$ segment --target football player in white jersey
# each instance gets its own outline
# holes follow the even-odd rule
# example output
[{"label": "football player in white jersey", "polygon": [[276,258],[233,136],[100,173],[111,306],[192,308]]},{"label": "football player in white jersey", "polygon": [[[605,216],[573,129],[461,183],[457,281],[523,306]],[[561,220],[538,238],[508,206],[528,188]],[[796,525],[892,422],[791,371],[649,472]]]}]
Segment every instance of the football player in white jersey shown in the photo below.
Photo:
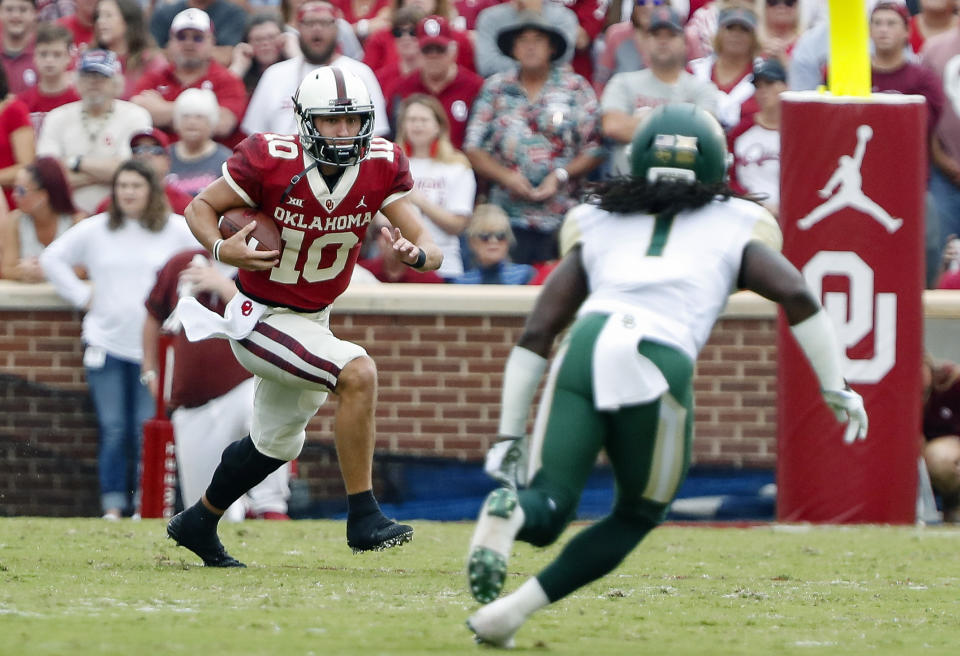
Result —
[{"label": "football player in white jersey", "polygon": [[[500,433],[518,439],[524,434],[529,407],[555,337],[577,316],[552,363],[529,448],[519,439],[503,441],[491,449],[486,468],[509,485],[490,493],[481,511],[468,557],[468,583],[475,599],[486,604],[467,620],[478,641],[501,647],[512,646],[515,632],[532,613],[612,571],[664,517],[688,470],[692,437],[692,380],[695,361],[732,290],[748,289],[782,305],[793,333],[817,374],[825,401],[847,425],[846,442],[866,437],[867,419],[861,397],[847,386],[840,372],[841,355],[828,317],[808,290],[799,271],[778,252],[781,238],[776,222],[757,202],[735,196],[726,183],[728,157],[723,130],[713,117],[690,103],[658,107],[638,129],[632,143],[631,176],[599,184],[592,202],[570,211],[561,235],[562,262],[547,281],[505,368]],[[553,543],[574,517],[582,490],[601,449],[606,450],[617,484],[613,513],[576,535],[549,566],[509,595],[495,601],[503,586],[508,558],[515,538],[541,547]],[[528,459],[526,477],[517,467]],[[529,488],[516,489],[529,476]]]}]

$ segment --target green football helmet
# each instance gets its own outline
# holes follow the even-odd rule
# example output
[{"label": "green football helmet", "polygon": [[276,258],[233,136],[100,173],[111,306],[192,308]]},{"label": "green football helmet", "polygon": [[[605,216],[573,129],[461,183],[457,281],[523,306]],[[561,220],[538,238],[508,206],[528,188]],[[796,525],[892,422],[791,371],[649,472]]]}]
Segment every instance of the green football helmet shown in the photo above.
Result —
[{"label": "green football helmet", "polygon": [[632,176],[645,178],[650,183],[666,180],[712,184],[726,180],[729,159],[724,131],[718,121],[708,111],[688,103],[660,105],[650,112],[638,127],[631,143],[630,161]]}]

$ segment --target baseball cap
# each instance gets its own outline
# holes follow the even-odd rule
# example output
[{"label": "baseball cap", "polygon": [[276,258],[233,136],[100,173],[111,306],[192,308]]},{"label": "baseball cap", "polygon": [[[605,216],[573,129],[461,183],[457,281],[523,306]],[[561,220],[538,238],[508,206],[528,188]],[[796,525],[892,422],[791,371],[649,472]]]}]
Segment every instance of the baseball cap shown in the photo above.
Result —
[{"label": "baseball cap", "polygon": [[882,1],[876,4],[871,13],[871,17],[879,10],[888,10],[893,11],[899,15],[903,20],[905,24],[909,25],[910,20],[910,16],[908,8],[905,5],[898,2]]},{"label": "baseball cap", "polygon": [[132,149],[141,139],[152,139],[159,145],[165,148],[167,148],[170,144],[168,136],[163,132],[156,128],[151,128],[138,131],[131,136],[129,143]]},{"label": "baseball cap", "polygon": [[202,32],[212,32],[212,26],[211,20],[208,14],[202,10],[195,8],[187,8],[177,14],[173,19],[170,29],[170,34],[175,34],[187,29],[193,29]]},{"label": "baseball cap", "polygon": [[108,77],[112,77],[120,73],[120,65],[116,54],[109,50],[97,49],[87,49],[82,56],[77,70],[81,73],[96,73]]},{"label": "baseball cap", "polygon": [[655,6],[650,15],[650,21],[648,31],[653,32],[662,28],[666,28],[670,29],[676,33],[683,33],[682,22],[675,10],[668,6]]},{"label": "baseball cap", "polygon": [[759,58],[754,62],[753,73],[753,82],[755,86],[759,79],[770,81],[786,82],[787,78],[787,74],[785,68],[778,58]]},{"label": "baseball cap", "polygon": [[723,9],[719,12],[718,23],[719,27],[726,27],[730,25],[740,25],[754,32],[757,27],[757,18],[755,13],[748,9],[735,7]]},{"label": "baseball cap", "polygon": [[422,49],[430,45],[438,45],[446,48],[453,40],[451,30],[447,21],[444,17],[436,15],[431,15],[420,20],[417,25],[417,35],[419,46]]}]

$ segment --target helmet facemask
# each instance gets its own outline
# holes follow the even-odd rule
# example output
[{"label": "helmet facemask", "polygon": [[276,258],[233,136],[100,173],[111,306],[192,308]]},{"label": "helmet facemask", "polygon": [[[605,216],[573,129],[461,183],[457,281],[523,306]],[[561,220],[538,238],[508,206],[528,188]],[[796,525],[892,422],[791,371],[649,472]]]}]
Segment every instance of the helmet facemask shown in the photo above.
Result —
[{"label": "helmet facemask", "polygon": [[[374,107],[364,86],[355,76],[347,77],[352,93],[347,93],[343,72],[338,69],[328,69],[329,72],[311,74],[301,85],[293,100],[302,147],[318,163],[341,167],[353,166],[367,158],[374,129]],[[338,137],[326,137],[321,135],[314,122],[315,117],[345,116],[358,115],[361,123],[359,132],[356,136]]]}]

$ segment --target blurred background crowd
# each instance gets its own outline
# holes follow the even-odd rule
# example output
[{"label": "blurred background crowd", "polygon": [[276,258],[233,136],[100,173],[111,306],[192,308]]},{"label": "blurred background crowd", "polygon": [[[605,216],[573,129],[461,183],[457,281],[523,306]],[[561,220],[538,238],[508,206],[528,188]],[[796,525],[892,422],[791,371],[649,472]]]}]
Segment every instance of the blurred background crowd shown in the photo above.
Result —
[{"label": "blurred background crowd", "polygon": [[[728,133],[734,189],[761,196],[769,211],[778,214],[781,91],[815,89],[827,81],[829,13],[826,0],[261,0],[0,0],[0,276],[26,282],[43,281],[39,253],[72,224],[112,207],[120,165],[132,159],[153,172],[171,211],[181,214],[189,200],[219,175],[221,166],[242,138],[255,132],[295,133],[291,98],[302,78],[314,67],[331,64],[353,70],[365,80],[376,105],[376,134],[394,139],[409,155],[416,186],[411,197],[446,258],[437,275],[393,269],[381,260],[374,230],[360,260],[371,281],[536,284],[545,279],[557,257],[557,235],[566,211],[583,199],[588,182],[626,172],[626,148],[640,119],[653,107],[666,102],[691,101],[713,112]],[[960,53],[957,0],[867,1],[874,91],[925,95],[930,119],[930,171],[926,208],[927,286],[960,287],[960,153],[960,78],[953,63]]]}]

